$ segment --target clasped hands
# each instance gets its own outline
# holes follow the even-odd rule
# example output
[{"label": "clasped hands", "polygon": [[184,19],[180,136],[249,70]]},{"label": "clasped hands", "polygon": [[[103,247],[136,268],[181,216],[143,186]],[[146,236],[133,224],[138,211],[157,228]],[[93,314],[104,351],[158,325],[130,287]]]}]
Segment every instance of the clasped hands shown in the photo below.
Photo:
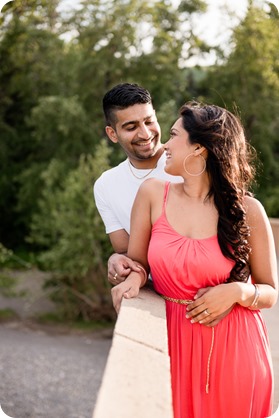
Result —
[{"label": "clasped hands", "polygon": [[111,290],[113,305],[117,313],[119,313],[121,302],[123,297],[129,299],[137,296],[142,285],[142,274],[136,274],[138,273],[142,273],[142,268],[138,267],[138,263],[135,262],[123,254],[119,254],[115,253],[109,258],[108,263],[108,279],[110,283],[115,286]]},{"label": "clasped hands", "polygon": [[[217,325],[224,317],[228,315],[233,308],[235,303],[234,295],[232,289],[231,284],[221,284],[216,286],[203,288],[199,289],[194,298],[193,302],[187,305],[186,310],[186,318],[193,323],[199,323],[211,327]],[[140,274],[132,274],[131,272],[139,273],[141,269],[137,267],[137,263],[133,261],[126,256],[121,254],[113,254],[108,261],[108,278],[111,284],[115,285],[111,290],[113,305],[117,313],[119,313],[121,302],[123,297],[127,299],[132,298],[137,296],[142,283],[142,278]]]}]

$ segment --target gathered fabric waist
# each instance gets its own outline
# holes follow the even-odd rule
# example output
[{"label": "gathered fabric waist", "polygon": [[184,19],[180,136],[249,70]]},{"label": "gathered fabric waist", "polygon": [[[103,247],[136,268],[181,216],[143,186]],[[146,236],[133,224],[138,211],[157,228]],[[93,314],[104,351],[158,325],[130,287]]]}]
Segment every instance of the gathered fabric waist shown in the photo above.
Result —
[{"label": "gathered fabric waist", "polygon": [[[212,354],[214,346],[215,332],[214,327],[211,327],[212,332],[211,337],[211,344],[207,362],[206,379],[206,383],[205,390],[208,395],[209,392],[210,370],[210,366]],[[194,302],[190,299],[178,299],[159,294],[164,300],[175,303],[183,305],[188,305]]]}]

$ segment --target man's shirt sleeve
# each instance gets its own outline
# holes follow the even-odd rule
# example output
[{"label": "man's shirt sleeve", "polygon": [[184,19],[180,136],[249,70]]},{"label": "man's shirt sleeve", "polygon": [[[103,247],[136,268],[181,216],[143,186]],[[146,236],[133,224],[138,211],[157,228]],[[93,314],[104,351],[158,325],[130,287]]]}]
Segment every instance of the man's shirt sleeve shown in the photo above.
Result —
[{"label": "man's shirt sleeve", "polygon": [[120,222],[113,210],[113,206],[108,194],[105,189],[104,185],[100,177],[95,183],[93,189],[93,193],[95,200],[96,206],[105,226],[106,234],[116,231],[124,228],[123,227]]}]

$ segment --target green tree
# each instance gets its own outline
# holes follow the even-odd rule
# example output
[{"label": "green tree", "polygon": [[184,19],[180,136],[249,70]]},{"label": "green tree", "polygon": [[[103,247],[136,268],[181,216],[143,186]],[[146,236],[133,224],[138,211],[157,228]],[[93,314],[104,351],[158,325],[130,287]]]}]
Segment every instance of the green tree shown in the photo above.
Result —
[{"label": "green tree", "polygon": [[103,118],[101,108],[101,99],[106,91],[115,84],[125,81],[141,83],[152,92],[156,107],[160,107],[166,100],[180,98],[181,90],[185,89],[185,80],[181,77],[180,62],[182,55],[184,60],[190,55],[190,51],[198,45],[198,40],[194,36],[190,23],[191,14],[205,11],[205,2],[201,1],[197,2],[191,1],[192,7],[187,7],[182,1],[179,8],[174,8],[170,2],[154,0],[150,2],[135,0],[128,1],[124,0],[85,0],[82,4],[82,8],[74,13],[68,24],[70,29],[74,30],[77,34],[73,41],[80,54],[78,76],[81,88],[78,92],[85,109],[90,112],[96,125],[99,121],[99,128],[95,126],[98,132],[103,125]]},{"label": "green tree", "polygon": [[[40,96],[55,95],[66,90],[67,77],[62,75],[64,66],[62,64],[65,53],[64,42],[60,39],[56,28],[58,23],[58,16],[56,12],[57,0],[24,2],[16,0],[7,4],[1,14],[0,55],[0,128],[1,132],[0,171],[0,191],[2,197],[0,207],[2,221],[0,231],[1,239],[8,246],[16,247],[21,242],[28,228],[28,222],[25,218],[26,214],[17,211],[20,184],[18,180],[22,171],[29,165],[37,151],[38,142],[32,137],[31,130],[26,121],[32,109],[37,103]],[[29,211],[32,212],[34,205],[34,198],[29,204]]]},{"label": "green tree", "polygon": [[[33,214],[37,209],[37,201],[41,194],[43,185],[43,181],[40,174],[45,170],[48,165],[53,159],[63,161],[64,172],[59,173],[62,177],[66,175],[69,170],[77,165],[79,158],[82,153],[93,153],[93,138],[90,120],[76,97],[49,96],[40,98],[37,105],[31,109],[30,117],[26,118],[26,126],[31,128],[30,133],[30,138],[33,142],[34,146],[33,153],[26,159],[26,163],[19,175],[15,177],[19,187],[17,203],[17,209],[24,217],[26,223],[29,224]],[[30,205],[32,201],[32,210],[30,210]]]},{"label": "green tree", "polygon": [[96,149],[95,157],[82,155],[77,168],[70,171],[66,177],[61,175],[64,171],[63,163],[59,160],[52,160],[47,170],[43,173],[44,187],[42,196],[39,202],[39,211],[33,216],[32,225],[32,232],[29,240],[42,248],[39,259],[42,267],[53,272],[53,279],[48,283],[55,287],[56,300],[62,302],[61,308],[63,315],[71,319],[83,318],[84,320],[103,317],[112,318],[113,314],[111,306],[105,263],[110,250],[102,221],[96,208],[93,198],[92,186],[103,170],[109,168],[108,159],[110,151],[104,140]]},{"label": "green tree", "polygon": [[222,65],[218,65],[210,69],[209,76],[205,81],[203,93],[207,99],[233,110],[238,110],[245,127],[247,136],[257,151],[261,164],[258,171],[258,185],[255,189],[257,196],[265,205],[270,216],[279,216],[279,139],[278,135],[279,127],[279,63],[278,59],[279,41],[279,20],[264,10],[254,6],[252,1],[244,19],[235,30],[232,38],[233,46],[232,52]]}]

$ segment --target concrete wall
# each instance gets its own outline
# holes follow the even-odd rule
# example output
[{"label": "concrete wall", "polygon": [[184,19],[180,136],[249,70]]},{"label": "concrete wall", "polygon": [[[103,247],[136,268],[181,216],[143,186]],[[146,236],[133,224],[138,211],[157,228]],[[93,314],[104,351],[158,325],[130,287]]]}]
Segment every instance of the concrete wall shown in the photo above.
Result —
[{"label": "concrete wall", "polygon": [[173,418],[171,394],[170,369],[167,342],[167,333],[165,311],[165,301],[149,289],[142,289],[138,298],[128,300],[123,299],[121,308],[115,328],[112,344],[97,401],[93,414],[93,418]]},{"label": "concrete wall", "polygon": [[279,219],[273,218],[269,218],[272,229],[274,237],[275,242],[275,246],[276,250],[277,258],[279,258]]}]

